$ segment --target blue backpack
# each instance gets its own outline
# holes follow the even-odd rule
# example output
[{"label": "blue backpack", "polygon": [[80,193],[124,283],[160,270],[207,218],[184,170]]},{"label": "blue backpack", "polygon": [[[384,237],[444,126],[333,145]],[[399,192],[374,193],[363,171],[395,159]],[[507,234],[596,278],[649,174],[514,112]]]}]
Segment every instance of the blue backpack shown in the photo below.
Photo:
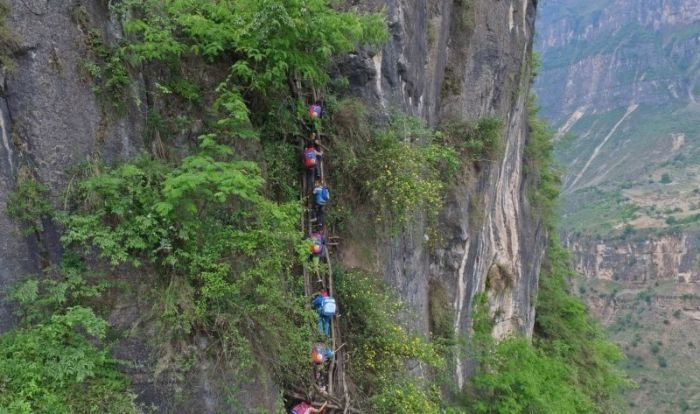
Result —
[{"label": "blue backpack", "polygon": [[327,296],[329,297],[323,297],[321,304],[321,315],[327,317],[331,317],[335,315],[337,310],[336,302],[333,297]]},{"label": "blue backpack", "polygon": [[324,186],[323,186],[321,190],[315,193],[315,203],[319,205],[325,205],[330,200],[330,196],[328,187]]}]

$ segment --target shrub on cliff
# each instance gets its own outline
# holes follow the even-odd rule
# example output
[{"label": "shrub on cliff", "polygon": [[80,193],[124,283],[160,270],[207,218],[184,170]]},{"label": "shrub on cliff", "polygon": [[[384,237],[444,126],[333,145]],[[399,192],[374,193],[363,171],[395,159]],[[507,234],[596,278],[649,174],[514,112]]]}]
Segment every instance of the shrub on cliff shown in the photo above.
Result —
[{"label": "shrub on cliff", "polygon": [[135,396],[126,391],[128,383],[124,375],[118,371],[116,361],[111,358],[107,349],[97,346],[95,342],[105,340],[107,322],[96,316],[91,309],[77,306],[55,314],[40,324],[15,329],[0,336],[0,413],[82,413],[93,412],[126,414],[139,412],[134,403]]},{"label": "shrub on cliff", "polygon": [[[160,342],[178,350],[194,333],[203,332],[218,337],[222,351],[221,364],[239,364],[242,371],[260,364],[271,370],[280,384],[303,384],[306,378],[304,361],[297,356],[307,354],[306,346],[311,339],[311,313],[305,310],[298,277],[292,271],[303,248],[298,227],[299,208],[295,203],[277,204],[266,199],[261,192],[263,181],[257,164],[236,159],[229,147],[217,144],[213,136],[204,136],[198,153],[185,158],[178,166],[144,158],[109,169],[81,180],[69,199],[74,211],[62,218],[66,230],[62,241],[68,246],[87,253],[96,251],[113,265],[129,264],[154,269],[143,278],[159,292],[154,311],[161,322]],[[227,355],[235,348],[236,354]]]},{"label": "shrub on cliff", "polygon": [[446,122],[441,128],[441,132],[444,136],[445,143],[453,147],[461,154],[467,158],[475,162],[493,161],[498,159],[502,152],[504,140],[503,135],[503,121],[495,117],[487,117],[476,120],[470,120]]},{"label": "shrub on cliff", "polygon": [[403,116],[394,116],[386,128],[379,131],[364,155],[362,169],[366,178],[364,185],[367,197],[379,208],[378,220],[382,220],[392,229],[402,228],[415,218],[417,212],[426,212],[430,222],[435,222],[442,205],[445,191],[459,164],[456,153],[451,147],[440,145],[435,142],[435,133],[423,126],[419,119]]},{"label": "shrub on cliff", "polygon": [[606,339],[603,331],[589,316],[583,303],[568,292],[566,282],[571,273],[568,252],[561,247],[556,238],[551,241],[540,279],[540,290],[536,308],[536,324],[532,341],[525,338],[509,338],[497,343],[491,336],[493,325],[486,302],[486,295],[476,296],[473,320],[474,333],[469,343],[470,355],[478,362],[479,368],[466,388],[462,403],[473,412],[484,413],[608,413],[620,412],[618,402],[619,393],[628,383],[615,365],[622,355],[616,346]]},{"label": "shrub on cliff", "polygon": [[337,266],[335,273],[337,295],[344,308],[342,317],[338,321],[341,325],[347,345],[348,364],[347,370],[352,382],[360,388],[358,395],[360,404],[368,407],[368,412],[383,413],[399,413],[438,412],[441,400],[435,389],[422,379],[413,376],[408,372],[407,364],[421,364],[427,369],[441,369],[445,362],[436,347],[425,339],[410,333],[396,321],[401,305],[396,298],[390,295],[379,276],[371,275],[359,270],[348,270]]}]

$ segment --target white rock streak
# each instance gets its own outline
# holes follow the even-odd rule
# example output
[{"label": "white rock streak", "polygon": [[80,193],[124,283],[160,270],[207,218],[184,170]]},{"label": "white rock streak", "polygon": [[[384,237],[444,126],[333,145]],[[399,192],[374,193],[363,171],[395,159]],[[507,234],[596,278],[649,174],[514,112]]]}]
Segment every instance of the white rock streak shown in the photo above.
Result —
[{"label": "white rock streak", "polygon": [[0,127],[2,138],[3,145],[6,151],[8,164],[10,169],[10,171],[14,171],[13,161],[12,160],[12,151],[10,145],[6,126],[4,113],[0,112]]},{"label": "white rock streak", "polygon": [[555,142],[559,141],[573,126],[577,122],[578,122],[585,113],[586,109],[585,107],[581,107],[574,111],[564,124],[559,128],[553,138]]},{"label": "white rock streak", "polygon": [[[454,329],[456,337],[459,337],[460,331],[462,310],[467,292],[467,280],[465,276],[465,272],[470,246],[470,240],[468,237],[465,243],[463,255],[458,273],[458,293],[456,297],[454,306],[456,311],[456,316],[454,325]],[[456,373],[458,386],[461,390],[464,381],[463,376],[462,362],[459,353],[455,356],[456,362]]]},{"label": "white rock streak", "polygon": [[638,107],[638,105],[633,103],[628,107],[626,112],[621,118],[613,127],[598,146],[594,150],[591,156],[572,182],[566,189],[567,192],[571,191],[586,171],[592,162],[597,156],[600,150],[607,142],[629,115],[631,115]]}]

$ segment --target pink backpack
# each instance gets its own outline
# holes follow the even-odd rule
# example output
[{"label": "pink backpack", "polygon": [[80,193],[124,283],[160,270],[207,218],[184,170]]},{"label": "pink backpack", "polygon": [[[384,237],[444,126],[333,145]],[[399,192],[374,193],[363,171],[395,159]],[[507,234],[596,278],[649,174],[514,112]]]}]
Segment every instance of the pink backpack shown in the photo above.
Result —
[{"label": "pink backpack", "polygon": [[290,414],[306,414],[308,410],[309,410],[313,407],[312,406],[306,402],[301,402],[301,403],[297,405],[293,408],[292,409]]}]

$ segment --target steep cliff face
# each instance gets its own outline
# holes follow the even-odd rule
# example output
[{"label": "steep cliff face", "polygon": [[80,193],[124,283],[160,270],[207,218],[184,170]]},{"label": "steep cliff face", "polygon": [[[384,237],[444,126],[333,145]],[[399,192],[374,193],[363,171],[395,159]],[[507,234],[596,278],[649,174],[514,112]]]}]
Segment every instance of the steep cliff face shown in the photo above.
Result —
[{"label": "steep cliff face", "polygon": [[[362,95],[383,108],[399,106],[428,120],[431,125],[438,125],[441,121],[496,116],[503,120],[504,156],[484,164],[483,169],[461,182],[452,190],[440,220],[440,232],[444,241],[433,249],[420,220],[407,232],[380,246],[377,267],[382,270],[387,281],[399,291],[402,299],[410,305],[409,323],[419,332],[429,332],[430,290],[438,286],[450,293],[457,336],[469,335],[472,300],[476,293],[485,291],[488,283],[492,314],[497,315],[494,335],[501,337],[515,333],[530,335],[534,324],[534,301],[537,289],[537,276],[545,239],[543,232],[532,217],[527,199],[523,168],[523,162],[527,125],[526,103],[529,86],[529,58],[536,6],[531,1],[475,2],[441,2],[429,5],[412,1],[393,2],[389,3],[389,23],[392,39],[380,54],[366,59],[374,67],[377,78],[368,80]],[[465,372],[460,361],[456,361],[455,373],[461,386]]]},{"label": "steep cliff face", "polygon": [[[438,287],[447,293],[454,312],[454,329],[457,336],[469,335],[473,295],[487,290],[496,324],[494,335],[500,337],[513,333],[532,334],[537,278],[546,235],[531,214],[523,165],[527,131],[526,105],[529,86],[529,58],[536,6],[533,0],[428,2],[415,0],[390,0],[386,2],[361,1],[363,9],[386,5],[391,39],[378,55],[360,53],[348,57],[344,64],[355,92],[384,112],[396,107],[424,118],[433,127],[444,121],[496,116],[503,121],[503,155],[482,163],[451,189],[438,225],[443,239],[437,244],[428,240],[426,226],[419,217],[408,231],[379,244],[376,267],[408,306],[407,321],[416,332],[427,334],[430,329],[430,290]],[[120,27],[100,1],[12,1],[10,22],[22,44],[14,58],[18,67],[4,76],[1,102],[3,143],[0,161],[0,208],[15,185],[19,167],[27,168],[50,188],[54,203],[60,204],[59,193],[71,181],[71,169],[90,156],[109,160],[124,159],[141,150],[146,111],[136,103],[144,101],[142,81],[136,80],[130,93],[134,104],[116,116],[107,112],[80,68],[89,51],[82,19],[89,18],[107,41],[120,37]],[[48,231],[54,236],[41,240],[19,236],[17,225],[2,211],[0,219],[0,287],[6,289],[21,275],[38,272],[43,260],[53,262],[59,253],[58,228]],[[134,363],[128,370],[144,402],[158,404],[165,411],[176,408],[167,397],[176,387],[171,383],[155,383],[148,373],[154,363],[145,338],[128,338],[116,348],[117,355]],[[187,412],[216,412],[226,405],[215,367],[201,366],[189,381],[189,407],[177,406]],[[113,324],[125,327],[141,323],[137,309],[146,308],[145,298],[123,296],[109,319]],[[271,409],[278,392],[263,377],[241,393],[246,407],[262,405]],[[9,305],[3,302],[0,308],[0,331],[12,325]],[[458,359],[453,370],[460,386],[467,370]],[[351,265],[351,245],[340,247],[340,256]],[[37,257],[37,251],[47,251],[48,258]]]},{"label": "steep cliff face", "polygon": [[[38,272],[43,259],[53,260],[57,257],[58,243],[55,230],[49,229],[48,241],[21,237],[16,223],[8,219],[4,207],[15,186],[18,170],[27,169],[42,182],[48,185],[56,204],[60,192],[71,179],[70,171],[88,157],[125,158],[137,152],[142,144],[141,130],[144,118],[137,108],[127,108],[123,116],[112,117],[103,111],[86,75],[80,70],[88,53],[87,36],[76,20],[75,10],[82,5],[101,33],[108,39],[119,37],[121,28],[111,19],[102,2],[53,2],[37,1],[11,1],[8,22],[19,45],[14,54],[15,68],[5,72],[0,80],[2,87],[1,116],[2,144],[0,162],[0,202],[3,212],[0,216],[0,287],[7,288],[17,277]],[[6,305],[0,307],[0,330],[7,329],[10,318]],[[44,251],[51,257],[41,258],[38,251]],[[43,249],[38,249],[37,242],[46,244]]]},{"label": "steep cliff face", "polygon": [[616,240],[610,241],[590,239],[576,239],[570,244],[571,249],[576,255],[576,268],[579,273],[591,279],[615,280],[624,282],[641,283],[652,281],[667,281],[674,280],[680,283],[693,283],[700,280],[700,256],[697,251],[700,241],[699,235],[678,233],[628,241],[624,240]]},{"label": "steep cliff face", "polygon": [[694,374],[700,367],[694,355],[700,336],[696,333],[700,318],[700,287],[698,283],[700,258],[697,253],[698,238],[696,234],[677,233],[665,235],[613,240],[577,238],[568,243],[574,253],[576,270],[586,278],[577,281],[578,288],[593,314],[606,326],[613,339],[621,345],[626,355],[625,367],[631,378],[639,384],[639,388],[627,392],[625,399],[631,407],[642,407],[649,412],[692,412],[700,406],[694,391],[698,387]]}]

